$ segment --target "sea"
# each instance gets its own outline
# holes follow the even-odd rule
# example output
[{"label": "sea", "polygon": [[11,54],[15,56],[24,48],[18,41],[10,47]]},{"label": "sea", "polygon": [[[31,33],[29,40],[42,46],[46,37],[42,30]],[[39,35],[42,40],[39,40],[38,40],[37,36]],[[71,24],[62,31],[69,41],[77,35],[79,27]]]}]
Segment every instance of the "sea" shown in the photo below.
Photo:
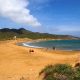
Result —
[{"label": "sea", "polygon": [[43,40],[45,41],[40,41],[26,42],[22,43],[23,46],[33,47],[38,48],[46,48],[53,49],[54,48],[60,50],[80,50],[80,40]]}]

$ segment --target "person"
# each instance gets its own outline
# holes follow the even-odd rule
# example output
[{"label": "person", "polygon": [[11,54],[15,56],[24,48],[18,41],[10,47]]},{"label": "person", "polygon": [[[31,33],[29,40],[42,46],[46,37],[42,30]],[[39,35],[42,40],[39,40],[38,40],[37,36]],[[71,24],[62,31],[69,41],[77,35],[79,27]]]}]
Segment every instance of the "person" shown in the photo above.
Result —
[{"label": "person", "polygon": [[56,49],[53,45],[53,50],[55,50]]},{"label": "person", "polygon": [[34,50],[30,49],[29,52],[30,53],[34,52]]},{"label": "person", "polygon": [[15,41],[17,37],[15,36],[13,38]]}]

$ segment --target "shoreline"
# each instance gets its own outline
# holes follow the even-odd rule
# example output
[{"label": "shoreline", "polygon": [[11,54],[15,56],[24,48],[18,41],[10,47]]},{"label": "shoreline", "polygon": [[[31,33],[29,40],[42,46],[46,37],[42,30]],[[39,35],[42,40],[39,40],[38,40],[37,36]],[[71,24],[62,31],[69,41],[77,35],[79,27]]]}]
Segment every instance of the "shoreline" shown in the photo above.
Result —
[{"label": "shoreline", "polygon": [[[42,40],[38,39],[40,40],[33,40],[26,42],[21,42],[16,44],[19,46],[20,46],[32,48],[36,48],[45,49],[58,50],[65,51],[80,51],[80,50],[78,50],[74,49],[74,50],[73,49],[69,50],[71,49],[59,49],[55,47],[55,49],[50,48],[46,47],[42,47],[30,45],[29,43],[34,43],[44,41],[51,41],[49,40]],[[56,41],[55,38],[54,41]],[[59,39],[58,39],[58,40],[62,41]]]}]

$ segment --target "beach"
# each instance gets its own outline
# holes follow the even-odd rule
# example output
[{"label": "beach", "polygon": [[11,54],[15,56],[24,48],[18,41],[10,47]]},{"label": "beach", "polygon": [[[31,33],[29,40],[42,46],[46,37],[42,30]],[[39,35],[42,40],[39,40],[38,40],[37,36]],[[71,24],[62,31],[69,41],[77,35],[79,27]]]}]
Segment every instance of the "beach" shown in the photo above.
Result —
[{"label": "beach", "polygon": [[[0,80],[22,80],[20,79],[24,78],[24,80],[41,80],[41,76],[40,78],[39,73],[45,66],[52,64],[57,64],[57,63],[61,64],[59,63],[64,64],[69,64],[73,66],[74,66],[74,65],[78,60],[80,52],[80,51],[67,51],[55,50],[51,50],[40,48],[32,48],[15,45],[20,42],[22,42],[33,41],[29,39],[19,39],[17,40],[1,41],[0,42]],[[35,51],[31,53],[29,51],[31,49]]]}]

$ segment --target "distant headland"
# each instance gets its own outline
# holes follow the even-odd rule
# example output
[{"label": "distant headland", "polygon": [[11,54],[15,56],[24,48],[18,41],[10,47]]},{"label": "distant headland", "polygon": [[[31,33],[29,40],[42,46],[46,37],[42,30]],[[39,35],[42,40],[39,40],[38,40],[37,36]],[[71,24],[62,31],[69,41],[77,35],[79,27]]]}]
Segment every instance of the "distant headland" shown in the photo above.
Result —
[{"label": "distant headland", "polygon": [[68,39],[80,39],[79,37],[75,37],[70,35],[59,35],[46,33],[33,32],[25,29],[24,28],[16,29],[2,28],[4,29],[0,29],[0,40],[9,40],[13,39],[14,35],[15,36],[18,38],[24,38],[37,39],[65,39],[63,40]]}]

